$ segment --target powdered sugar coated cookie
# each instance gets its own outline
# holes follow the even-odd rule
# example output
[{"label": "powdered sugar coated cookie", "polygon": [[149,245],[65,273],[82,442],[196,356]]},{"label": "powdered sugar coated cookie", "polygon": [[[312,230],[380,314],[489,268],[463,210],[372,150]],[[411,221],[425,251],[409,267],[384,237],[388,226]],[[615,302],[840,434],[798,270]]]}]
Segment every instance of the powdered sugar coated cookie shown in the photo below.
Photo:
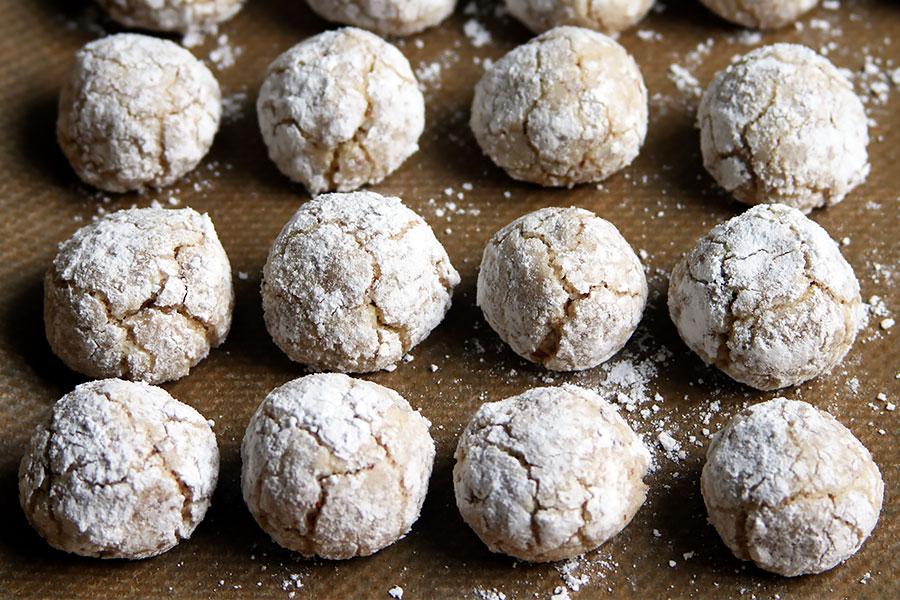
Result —
[{"label": "powdered sugar coated cookie", "polygon": [[241,9],[244,0],[98,0],[99,4],[109,13],[111,17],[126,27],[165,31],[186,32],[208,28],[231,18]]},{"label": "powdered sugar coated cookie", "polygon": [[482,151],[513,178],[549,186],[573,186],[580,183],[602,180],[626,166],[637,156],[647,130],[647,92],[638,66],[622,46],[603,34],[579,27],[564,26],[553,29],[512,50],[489,68],[476,86],[471,111],[470,126]]},{"label": "powdered sugar coated cookie", "polygon": [[426,221],[403,205],[399,198],[363,192],[323,194],[302,206],[285,226],[272,245],[263,272],[261,291],[266,325],[275,343],[292,359],[317,370],[364,372],[379,370],[395,363],[441,322],[450,305],[453,288],[459,283],[459,276]]},{"label": "powdered sugar coated cookie", "polygon": [[506,5],[510,13],[535,33],[541,33],[556,26],[569,25],[590,28],[610,35],[614,35],[636,24],[647,14],[653,4],[653,0],[604,0],[600,1],[572,0],[506,0]]},{"label": "powdered sugar coated cookie", "polygon": [[719,16],[731,22],[751,28],[771,29],[778,28],[793,22],[818,4],[818,0],[701,0],[704,5]]},{"label": "powdered sugar coated cookie", "polygon": [[462,433],[455,455],[457,461],[453,472],[456,503],[464,519],[492,551],[535,562],[561,560],[592,550],[617,534],[629,523],[645,499],[647,487],[642,481],[650,460],[649,452],[612,406],[590,390],[566,384],[558,388],[536,388],[502,401],[483,404]]},{"label": "powdered sugar coated cookie", "polygon": [[139,34],[116,34],[89,43],[76,53],[74,63],[65,79],[60,96],[57,135],[60,146],[79,177],[89,184],[108,191],[119,192],[170,185],[195,167],[208,151],[218,128],[221,111],[220,87],[209,69],[188,51],[173,42]]},{"label": "powdered sugar coated cookie", "polygon": [[307,0],[310,7],[325,19],[370,30],[384,36],[405,36],[420,32],[439,23],[451,14],[456,4],[456,0]]},{"label": "powdered sugar coated cookie", "polygon": [[218,476],[219,458],[215,437],[206,420],[194,409],[172,398],[166,391],[146,384],[109,379],[84,383],[55,403],[48,421],[39,426],[30,441],[19,468],[19,497],[29,522],[53,547],[85,556],[137,559],[154,556],[166,551],[191,535],[208,509]]},{"label": "powdered sugar coated cookie", "polygon": [[418,147],[417,141],[424,128],[424,99],[408,61],[397,48],[369,32],[350,27],[317,35],[298,44],[281,55],[270,66],[256,102],[259,123],[270,157],[285,176],[304,184],[312,194],[330,190],[349,191],[379,181],[399,167]]},{"label": "powdered sugar coated cookie", "polygon": [[668,302],[670,314],[686,344],[708,364],[714,364],[734,379],[758,389],[767,390],[798,384],[829,370],[843,359],[854,341],[861,318],[861,301],[858,282],[851,268],[825,230],[792,207],[770,204],[757,206],[713,229],[675,264],[669,283]]},{"label": "powdered sugar coated cookie", "polygon": [[627,242],[612,224],[582,208],[543,208],[515,220],[492,237],[485,248],[478,278],[477,301],[491,327],[521,356],[555,370],[579,370],[593,367],[605,361],[624,345],[639,323],[647,299],[647,284],[641,263]]},{"label": "powdered sugar coated cookie", "polygon": [[44,315],[47,338],[53,350],[69,367],[93,377],[119,377],[156,383],[181,378],[213,348],[223,342],[230,327],[234,301],[230,264],[209,217],[188,208],[176,210],[147,208],[118,211],[78,230],[71,238],[64,242],[46,275],[44,285]]},{"label": "powdered sugar coated cookie", "polygon": [[434,444],[428,432],[429,423],[397,393],[380,385],[339,374],[313,374],[287,383],[271,392],[252,416],[241,446],[243,496],[253,516],[277,543],[308,556],[341,559],[372,554],[404,536],[418,517],[426,494],[435,454]]},{"label": "powdered sugar coated cookie", "polygon": [[850,431],[830,415],[804,402],[778,398],[754,406],[737,415],[712,441],[702,473],[701,488],[710,519],[726,544],[738,558],[752,561],[761,568],[788,576],[823,572],[846,560],[858,550],[874,528],[882,505],[884,486],[880,473],[869,452]]},{"label": "powdered sugar coated cookie", "polygon": [[745,204],[783,203],[807,212],[816,207],[836,204],[866,179],[869,172],[867,118],[862,104],[849,82],[828,60],[806,47],[794,44],[775,44],[756,49],[715,75],[701,100],[698,112],[704,166],[723,188]]}]

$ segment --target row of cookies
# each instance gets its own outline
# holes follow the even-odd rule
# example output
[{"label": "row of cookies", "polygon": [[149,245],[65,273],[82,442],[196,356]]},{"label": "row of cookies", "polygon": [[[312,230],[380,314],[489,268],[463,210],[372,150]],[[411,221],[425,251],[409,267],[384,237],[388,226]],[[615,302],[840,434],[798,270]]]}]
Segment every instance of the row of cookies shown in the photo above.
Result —
[{"label": "row of cookies", "polygon": [[[835,204],[866,179],[869,170],[867,121],[863,107],[846,78],[825,58],[798,44],[776,44],[755,49],[716,75],[701,99],[698,116],[704,165],[722,187],[747,204],[783,203],[804,211]],[[482,151],[513,178],[546,186],[568,186],[601,181],[630,164],[638,155],[647,132],[647,92],[639,67],[623,47],[607,36],[585,28],[559,26],[510,51],[488,69],[475,87],[469,124]],[[270,65],[256,101],[260,129],[271,159],[283,173],[315,194],[327,191],[351,191],[382,180],[416,152],[425,121],[425,101],[408,61],[395,46],[364,30],[350,27],[313,36],[284,52]],[[93,186],[116,192],[169,185],[196,166],[212,145],[221,113],[220,88],[209,70],[184,49],[169,41],[136,34],[118,34],[91,42],[78,52],[60,94],[57,134],[61,147],[78,175]]]}]

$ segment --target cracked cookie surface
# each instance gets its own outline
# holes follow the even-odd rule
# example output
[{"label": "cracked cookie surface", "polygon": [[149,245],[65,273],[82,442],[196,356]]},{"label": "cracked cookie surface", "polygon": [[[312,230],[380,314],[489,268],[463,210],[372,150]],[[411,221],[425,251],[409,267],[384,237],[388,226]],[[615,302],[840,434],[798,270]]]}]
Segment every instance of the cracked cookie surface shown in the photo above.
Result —
[{"label": "cracked cookie surface", "polygon": [[470,126],[482,151],[513,178],[549,186],[573,186],[580,183],[602,180],[628,165],[637,156],[647,131],[647,92],[638,66],[622,46],[603,34],[580,27],[563,26],[555,28],[512,50],[488,69],[476,86],[471,111]]},{"label": "cracked cookie surface", "polygon": [[281,55],[270,65],[257,100],[259,125],[271,159],[285,176],[305,185],[312,194],[328,191],[349,191],[381,180],[396,169],[418,149],[418,139],[424,128],[424,99],[408,61],[398,49],[370,32],[349,27],[320,34],[303,41]]},{"label": "cracked cookie surface", "polygon": [[82,383],[53,406],[49,420],[37,427],[19,467],[19,499],[31,525],[54,547],[84,556],[136,559],[151,557],[168,550],[189,537],[205,515],[218,478],[219,456],[214,434],[204,417],[192,408],[172,398],[165,390],[142,383],[110,379]]},{"label": "cracked cookie surface", "polygon": [[370,30],[382,36],[405,36],[420,32],[439,23],[451,14],[456,4],[456,0],[307,0],[310,8],[325,19]]},{"label": "cracked cookie surface", "polygon": [[655,0],[506,0],[506,5],[510,13],[535,33],[541,33],[554,27],[568,25],[589,28],[611,35],[615,35],[639,22],[651,8]]},{"label": "cracked cookie surface", "polygon": [[738,558],[752,561],[761,568],[788,576],[819,573],[832,568],[854,554],[873,530],[881,510],[884,486],[880,473],[869,452],[850,431],[830,415],[804,402],[778,398],[755,405],[738,415],[711,441],[701,478],[701,490],[711,521],[726,544]]},{"label": "cracked cookie surface", "polygon": [[757,206],[715,227],[675,264],[667,291],[669,312],[683,341],[707,364],[713,364],[734,379],[761,390],[769,390],[801,383],[829,370],[843,359],[855,339],[862,314],[859,285],[852,269],[826,231],[795,209],[777,203]]},{"label": "cracked cookie surface", "polygon": [[428,431],[430,423],[393,390],[370,382],[334,373],[309,375],[287,383],[271,392],[252,416],[241,445],[243,497],[257,522],[279,544],[308,556],[341,559],[372,554],[404,537],[418,517],[426,494],[436,449]]},{"label": "cracked cookie surface", "polygon": [[805,46],[781,43],[757,48],[716,74],[701,99],[698,111],[704,166],[720,185],[737,199],[748,204],[771,203],[787,204],[807,213],[815,207],[835,205],[866,179],[870,168],[867,155],[868,127],[864,108],[848,80],[825,58]]},{"label": "cracked cookie surface", "polygon": [[484,251],[477,286],[477,303],[491,327],[520,356],[554,370],[579,370],[593,367],[603,362],[624,346],[641,319],[648,292],[642,265],[628,243],[612,224],[584,209],[549,207],[530,213],[510,223],[491,238]]},{"label": "cracked cookie surface", "polygon": [[644,501],[647,488],[642,479],[650,462],[649,452],[612,406],[590,390],[567,384],[561,387],[535,388],[499,402],[483,404],[464,430],[457,447],[453,475],[456,501],[463,518],[491,550],[534,562],[553,561],[572,557],[596,548],[625,528]]},{"label": "cracked cookie surface", "polygon": [[208,151],[218,128],[221,112],[221,96],[218,83],[208,68],[188,51],[173,42],[139,34],[116,34],[88,43],[76,53],[74,62],[64,81],[59,100],[57,139],[72,167],[82,180],[103,190],[121,192],[170,185],[195,167]]},{"label": "cracked cookie surface", "polygon": [[93,377],[114,377],[157,383],[180,378],[224,340],[230,327],[234,301],[230,264],[209,217],[188,208],[175,210],[147,208],[118,211],[82,228],[61,245],[44,281],[44,318],[47,337],[53,351],[71,368]]},{"label": "cracked cookie surface", "polygon": [[402,204],[399,198],[364,191],[321,195],[302,206],[284,227],[270,249],[264,269],[261,291],[266,326],[275,343],[292,359],[313,369],[349,372],[372,372],[392,365],[422,340],[441,322],[450,306],[452,291],[460,280],[444,249],[424,220]]},{"label": "cracked cookie surface", "polygon": [[769,29],[779,28],[795,21],[818,4],[818,0],[700,0],[706,7],[727,21],[750,28]]},{"label": "cracked cookie surface", "polygon": [[163,31],[186,32],[208,28],[232,18],[241,8],[245,0],[98,0],[99,4],[106,10],[113,19],[126,27]]}]

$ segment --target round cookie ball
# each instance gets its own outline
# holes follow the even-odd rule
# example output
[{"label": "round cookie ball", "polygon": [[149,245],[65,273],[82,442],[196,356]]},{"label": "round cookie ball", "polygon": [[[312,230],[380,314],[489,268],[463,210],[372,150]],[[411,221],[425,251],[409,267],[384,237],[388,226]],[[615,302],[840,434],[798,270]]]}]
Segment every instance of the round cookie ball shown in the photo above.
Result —
[{"label": "round cookie ball", "polygon": [[639,323],[646,303],[648,288],[641,263],[627,242],[612,224],[583,208],[542,208],[517,219],[495,234],[485,247],[477,283],[477,303],[491,327],[520,356],[554,370],[580,370],[598,366],[623,347]]},{"label": "round cookie ball", "polygon": [[535,33],[540,33],[558,26],[568,25],[589,28],[611,35],[615,35],[639,22],[652,7],[654,0],[605,0],[589,2],[582,0],[506,0],[506,6],[511,14]]},{"label": "round cookie ball", "polygon": [[157,383],[177,379],[187,374],[190,368],[206,357],[210,349],[224,341],[230,326],[234,300],[230,264],[209,217],[188,208],[176,210],[145,208],[118,211],[80,229],[61,246],[44,280],[44,317],[47,338],[53,351],[71,368],[92,377],[115,377]]},{"label": "round cookie ball", "polygon": [[381,180],[396,169],[418,149],[418,139],[424,128],[424,99],[408,61],[397,48],[371,33],[353,27],[316,35],[296,45],[281,55],[270,65],[257,100],[259,125],[270,157],[282,173],[305,186],[313,195],[325,191],[349,191]]},{"label": "round cookie ball", "polygon": [[172,398],[165,390],[142,383],[108,379],[81,384],[54,405],[49,419],[37,427],[19,467],[19,500],[30,523],[52,547],[87,557],[141,559],[164,553],[191,535],[206,513],[218,478],[219,458],[215,437],[205,418],[194,409]]},{"label": "round cookie ball", "polygon": [[271,391],[251,418],[241,445],[243,498],[257,522],[278,544],[307,555],[339,560],[372,554],[405,536],[421,512],[436,451],[428,430],[430,423],[410,407],[406,400],[389,388],[341,374],[314,374],[291,381]]},{"label": "round cookie ball", "polygon": [[700,0],[704,5],[713,12],[727,21],[750,28],[761,29],[772,29],[781,27],[795,21],[818,4],[818,0]]},{"label": "round cookie ball", "polygon": [[452,13],[456,4],[456,0],[306,0],[311,9],[322,17],[330,21],[351,25],[373,31],[383,36],[405,36],[417,33],[438,24]]},{"label": "round cookie ball", "polygon": [[828,371],[842,360],[854,341],[861,319],[861,301],[858,282],[851,268],[825,230],[795,209],[782,205],[760,205],[715,227],[678,261],[673,270],[668,289],[669,312],[683,341],[707,364],[713,364],[737,381],[761,390],[769,390],[801,383]]},{"label": "round cookie ball", "polygon": [[471,111],[470,126],[482,151],[513,178],[546,186],[573,186],[580,183],[602,180],[628,165],[637,156],[647,130],[647,92],[638,66],[622,46],[603,34],[579,27],[564,26],[553,29],[512,50],[489,68],[476,86]]},{"label": "round cookie ball", "polygon": [[261,291],[266,326],[275,343],[292,359],[318,371],[369,372],[391,366],[439,325],[450,306],[452,291],[460,280],[446,253],[423,218],[403,205],[399,198],[363,192],[322,194],[301,207],[290,219],[271,246],[263,272]]},{"label": "round cookie ball", "polygon": [[591,391],[575,386],[535,388],[503,401],[483,404],[465,429],[458,444],[453,474],[456,502],[462,516],[491,551],[534,562],[563,560],[597,548],[625,528],[645,500],[647,487],[642,481],[650,461],[649,452],[612,406]]},{"label": "round cookie ball", "polygon": [[75,172],[86,183],[110,192],[122,192],[169,185],[193,169],[206,154],[217,131],[221,113],[221,98],[218,83],[208,68],[188,51],[171,41],[135,34],[116,34],[88,43],[76,53],[74,63],[65,78],[59,100],[57,131],[58,142]]},{"label": "round cookie ball", "polygon": [[186,32],[207,29],[232,17],[242,8],[244,0],[96,0],[114,20],[126,27],[163,31]]},{"label": "round cookie ball", "polygon": [[831,569],[854,554],[873,530],[881,510],[884,486],[880,473],[869,452],[850,431],[829,414],[803,402],[778,398],[754,406],[737,415],[711,442],[701,477],[701,489],[710,520],[726,544],[739,559],[752,561],[760,568],[787,576],[819,573]]},{"label": "round cookie ball", "polygon": [[783,203],[807,212],[816,207],[835,205],[867,177],[869,170],[866,146],[868,142],[867,119],[863,106],[848,80],[825,58],[806,47],[794,44],[776,44],[756,49],[716,74],[702,97],[698,111],[704,165],[717,182],[737,199],[748,204]]}]

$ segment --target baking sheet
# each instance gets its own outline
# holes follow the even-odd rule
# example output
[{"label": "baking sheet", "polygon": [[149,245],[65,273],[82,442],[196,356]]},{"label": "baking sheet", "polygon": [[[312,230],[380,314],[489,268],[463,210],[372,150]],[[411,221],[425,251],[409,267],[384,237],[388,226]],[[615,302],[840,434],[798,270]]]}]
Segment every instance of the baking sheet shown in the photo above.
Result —
[{"label": "baking sheet", "polygon": [[[104,33],[120,31],[89,1],[0,0],[0,361],[0,507],[6,523],[0,534],[0,597],[137,597],[388,598],[402,589],[404,598],[575,598],[898,597],[898,517],[898,412],[887,409],[900,401],[900,326],[885,330],[880,322],[898,314],[900,207],[900,92],[889,77],[900,61],[900,6],[891,0],[827,2],[800,20],[801,25],[759,35],[727,25],[693,2],[666,1],[620,40],[640,64],[651,96],[649,129],[644,149],[632,165],[602,184],[556,190],[514,182],[482,155],[467,126],[472,90],[485,65],[531,36],[492,2],[461,3],[454,15],[439,27],[397,42],[424,85],[428,119],[418,153],[373,190],[399,196],[431,224],[462,277],[446,320],[394,370],[364,377],[398,390],[432,422],[438,457],[422,516],[405,539],[371,557],[336,562],[307,559],[276,546],[252,519],[241,500],[239,444],[249,416],[269,390],[306,372],[283,356],[265,333],[258,293],[260,273],[271,240],[309,194],[283,177],[269,161],[256,124],[254,101],[267,64],[294,43],[330,27],[299,1],[249,0],[245,10],[191,50],[211,64],[226,97],[226,117],[211,152],[198,169],[167,190],[111,196],[79,183],[54,140],[58,84],[76,48]],[[67,369],[51,352],[42,333],[42,277],[60,242],[93,218],[120,208],[157,204],[209,211],[232,263],[237,301],[229,339],[186,377],[163,387],[213,420],[223,460],[219,484],[207,517],[190,539],[158,558],[135,562],[86,559],[53,550],[29,527],[17,502],[17,467],[27,438],[55,400],[86,378]],[[749,389],[705,366],[682,345],[664,307],[667,275],[678,256],[713,225],[745,209],[720,191],[702,168],[694,116],[698,90],[735,55],[774,41],[800,42],[825,51],[836,65],[849,70],[871,116],[870,177],[841,204],[810,215],[837,239],[859,278],[870,317],[845,361],[831,373],[796,388],[766,394]],[[655,458],[648,501],[623,533],[592,553],[571,561],[533,565],[490,553],[460,519],[452,497],[452,455],[459,433],[478,406],[535,386],[571,382],[624,394],[638,409],[622,413],[652,449]],[[706,520],[698,482],[708,437],[742,407],[779,395],[800,398],[832,412],[870,449],[887,483],[881,521],[860,552],[844,565],[819,576],[784,579],[733,558]],[[644,320],[626,348],[602,367],[575,374],[549,373],[517,357],[491,332],[474,303],[475,279],[483,245],[497,229],[526,212],[548,205],[587,207],[615,224],[644,259],[652,292]],[[664,431],[679,442],[681,452],[665,452],[656,439]]]}]

